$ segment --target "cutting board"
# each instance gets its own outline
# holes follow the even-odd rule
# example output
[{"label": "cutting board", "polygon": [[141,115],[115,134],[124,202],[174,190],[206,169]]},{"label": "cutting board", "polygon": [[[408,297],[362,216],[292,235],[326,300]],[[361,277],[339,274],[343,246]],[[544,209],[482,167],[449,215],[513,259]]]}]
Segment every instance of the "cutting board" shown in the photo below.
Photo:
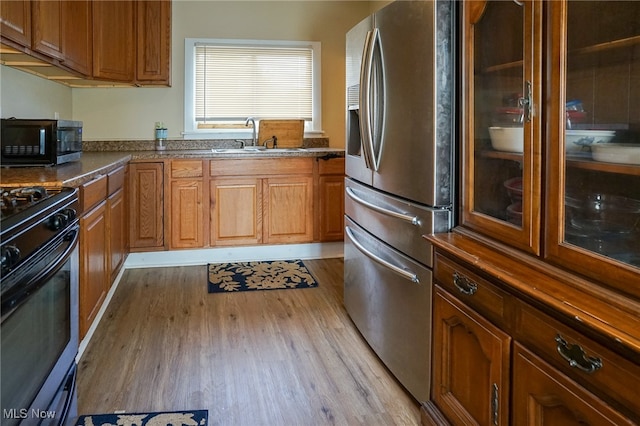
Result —
[{"label": "cutting board", "polygon": [[259,120],[258,144],[262,144],[266,140],[273,136],[277,136],[277,142],[278,148],[296,148],[301,147],[303,143],[304,127],[304,120]]}]

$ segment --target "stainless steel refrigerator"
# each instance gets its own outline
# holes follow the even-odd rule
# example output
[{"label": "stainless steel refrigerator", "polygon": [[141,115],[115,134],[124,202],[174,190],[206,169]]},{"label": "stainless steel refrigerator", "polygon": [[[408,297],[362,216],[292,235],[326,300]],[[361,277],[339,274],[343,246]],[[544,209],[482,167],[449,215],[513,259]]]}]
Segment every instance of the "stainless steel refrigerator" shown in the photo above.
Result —
[{"label": "stainless steel refrigerator", "polygon": [[347,119],[345,202],[345,242],[344,303],[351,318],[371,347],[394,375],[418,401],[428,401],[431,375],[432,247],[422,238],[424,234],[449,231],[452,224],[453,179],[454,53],[455,6],[453,1],[395,1],[367,18],[348,32],[346,41]]}]

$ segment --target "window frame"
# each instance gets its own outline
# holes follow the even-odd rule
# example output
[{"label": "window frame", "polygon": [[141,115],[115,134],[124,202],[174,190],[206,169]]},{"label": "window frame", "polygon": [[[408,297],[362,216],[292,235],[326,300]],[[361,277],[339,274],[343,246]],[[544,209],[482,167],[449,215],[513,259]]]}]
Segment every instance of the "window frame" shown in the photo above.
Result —
[{"label": "window frame", "polygon": [[253,129],[198,129],[195,119],[195,46],[202,43],[206,44],[221,45],[267,47],[306,47],[312,49],[312,122],[305,121],[305,136],[323,135],[322,125],[321,76],[321,42],[309,41],[274,40],[230,39],[192,38],[185,38],[184,112],[184,126],[183,137],[190,139],[242,139],[251,138]]}]

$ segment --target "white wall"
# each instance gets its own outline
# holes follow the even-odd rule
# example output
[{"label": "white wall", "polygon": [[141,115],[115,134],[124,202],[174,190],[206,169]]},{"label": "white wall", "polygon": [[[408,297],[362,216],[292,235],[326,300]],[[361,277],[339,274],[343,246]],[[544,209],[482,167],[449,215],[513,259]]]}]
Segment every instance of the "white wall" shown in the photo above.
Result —
[{"label": "white wall", "polygon": [[45,118],[54,118],[56,111],[61,119],[72,119],[72,89],[60,84],[8,67],[0,65],[0,117],[5,118],[11,117],[40,119]]},{"label": "white wall", "polygon": [[125,140],[152,139],[155,121],[163,121],[167,125],[170,138],[179,138],[183,130],[184,76],[184,39],[190,37],[229,38],[320,41],[322,45],[322,75],[323,127],[332,147],[344,147],[345,64],[344,60],[346,31],[370,13],[371,4],[366,1],[218,1],[174,0],[172,14],[172,88],[113,88],[73,89],[73,118],[84,122],[84,136],[86,140]]}]

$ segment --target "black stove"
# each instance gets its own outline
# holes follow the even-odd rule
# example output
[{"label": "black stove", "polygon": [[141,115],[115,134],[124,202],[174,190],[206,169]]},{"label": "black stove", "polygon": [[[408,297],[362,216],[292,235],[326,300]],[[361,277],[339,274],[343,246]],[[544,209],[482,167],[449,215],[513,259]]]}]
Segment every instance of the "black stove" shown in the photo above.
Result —
[{"label": "black stove", "polygon": [[[15,269],[34,254],[49,241],[77,222],[78,202],[78,189],[64,187],[55,189],[46,188],[41,186],[31,186],[14,188],[0,188],[0,239],[1,273],[2,281]],[[6,290],[3,282],[2,291]]]}]

